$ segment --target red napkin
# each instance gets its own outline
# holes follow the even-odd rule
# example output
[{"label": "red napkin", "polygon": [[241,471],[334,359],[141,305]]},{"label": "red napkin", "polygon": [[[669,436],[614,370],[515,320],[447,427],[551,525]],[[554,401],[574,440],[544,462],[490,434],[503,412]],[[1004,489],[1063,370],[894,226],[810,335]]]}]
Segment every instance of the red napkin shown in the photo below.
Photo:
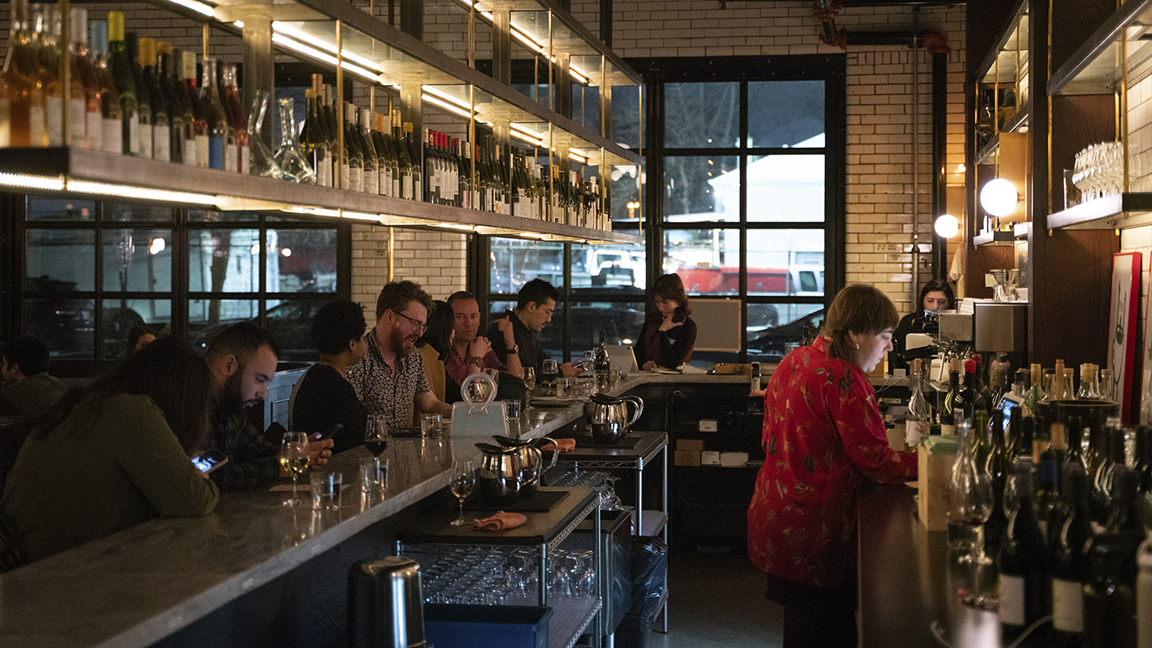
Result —
[{"label": "red napkin", "polygon": [[527,519],[523,514],[500,511],[489,518],[477,519],[473,521],[475,528],[484,530],[495,531],[499,531],[514,528],[525,523]]},{"label": "red napkin", "polygon": [[575,450],[576,446],[576,440],[573,438],[561,438],[556,440],[556,444],[546,444],[542,449],[546,451],[554,451],[558,444],[560,452],[566,452]]}]

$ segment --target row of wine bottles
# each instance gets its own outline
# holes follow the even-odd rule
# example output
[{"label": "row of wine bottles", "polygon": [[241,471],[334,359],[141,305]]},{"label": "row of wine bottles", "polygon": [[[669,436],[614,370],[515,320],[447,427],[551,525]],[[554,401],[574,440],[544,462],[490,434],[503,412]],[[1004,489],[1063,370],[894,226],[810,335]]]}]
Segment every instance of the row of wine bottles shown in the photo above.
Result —
[{"label": "row of wine bottles", "polygon": [[[107,21],[88,21],[86,9],[75,7],[69,10],[71,32],[68,39],[68,104],[65,108],[61,70],[62,15],[56,5],[28,5],[26,0],[13,0],[9,45],[0,79],[0,146],[74,146],[240,173],[248,173],[248,136],[246,119],[238,91],[235,66],[204,58],[198,83],[196,54],[173,49],[170,43],[125,33],[123,13],[110,11]],[[67,120],[67,142],[63,134]]]},{"label": "row of wine bottles", "polygon": [[308,111],[299,139],[304,154],[313,169],[316,184],[350,190],[587,227],[607,228],[597,176],[581,183],[579,173],[563,162],[552,166],[536,164],[532,153],[507,146],[508,152],[501,152],[492,133],[478,133],[481,143],[474,144],[431,129],[424,129],[422,150],[413,139],[413,124],[402,120],[399,108],[390,110],[390,133],[384,131],[385,116],[344,102],[343,149],[337,166],[335,151],[339,149],[340,128],[330,86],[323,84],[321,75],[313,75],[312,88],[307,91]]}]

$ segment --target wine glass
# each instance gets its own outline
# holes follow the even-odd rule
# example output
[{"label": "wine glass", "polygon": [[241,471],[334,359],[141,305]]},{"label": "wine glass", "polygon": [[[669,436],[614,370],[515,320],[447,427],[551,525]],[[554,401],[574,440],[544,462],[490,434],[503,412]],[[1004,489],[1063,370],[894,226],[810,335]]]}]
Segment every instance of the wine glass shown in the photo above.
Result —
[{"label": "wine glass", "polygon": [[523,367],[524,375],[523,379],[527,390],[529,393],[536,386],[536,377],[534,368],[530,367]]},{"label": "wine glass", "polygon": [[300,432],[288,432],[283,435],[281,452],[279,458],[282,467],[292,476],[293,488],[291,500],[284,502],[284,506],[296,506],[300,503],[297,497],[298,477],[306,471],[309,459],[309,448],[307,434]]},{"label": "wine glass", "polygon": [[592,375],[594,367],[594,355],[592,350],[583,351],[581,363],[585,375]]},{"label": "wine glass", "polygon": [[372,415],[368,415],[365,430],[365,448],[378,459],[380,455],[387,449],[389,438],[387,424],[385,417],[378,415]]},{"label": "wine glass", "polygon": [[450,524],[454,526],[460,526],[468,523],[463,514],[463,503],[472,493],[476,484],[473,466],[471,461],[456,461],[453,466],[450,487],[452,494],[458,499],[459,507],[459,517]]},{"label": "wine glass", "polygon": [[558,372],[558,367],[556,361],[550,358],[544,359],[541,367],[540,378],[541,383],[550,387],[554,385]]},{"label": "wine glass", "polygon": [[954,464],[949,484],[949,544],[962,554],[957,558],[959,562],[983,563],[988,560],[983,551],[982,530],[992,512],[994,500],[994,491],[992,480],[983,463],[979,461],[972,446],[974,433],[965,420],[957,431],[961,436],[961,451]]}]

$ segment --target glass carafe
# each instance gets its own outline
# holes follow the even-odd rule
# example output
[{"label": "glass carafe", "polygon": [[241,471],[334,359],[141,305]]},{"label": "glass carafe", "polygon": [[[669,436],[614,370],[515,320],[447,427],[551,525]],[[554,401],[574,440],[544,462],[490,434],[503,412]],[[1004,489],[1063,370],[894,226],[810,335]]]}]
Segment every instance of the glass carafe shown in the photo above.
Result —
[{"label": "glass carafe", "polygon": [[280,143],[275,156],[283,175],[283,179],[301,183],[315,183],[315,174],[308,163],[298,139],[294,115],[294,100],[290,98],[282,98],[278,100],[280,121]]}]

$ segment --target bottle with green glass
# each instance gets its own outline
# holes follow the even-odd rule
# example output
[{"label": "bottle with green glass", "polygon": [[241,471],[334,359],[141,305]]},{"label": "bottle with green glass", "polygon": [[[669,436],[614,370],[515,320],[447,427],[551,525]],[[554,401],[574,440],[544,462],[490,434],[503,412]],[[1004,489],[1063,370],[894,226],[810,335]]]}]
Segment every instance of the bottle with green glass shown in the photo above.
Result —
[{"label": "bottle with green glass", "polygon": [[134,77],[125,42],[124,23],[124,14],[118,11],[111,11],[108,15],[109,62],[113,81],[118,91],[122,122],[121,139],[121,153],[131,155],[137,155],[140,148],[140,137],[137,95]]}]

